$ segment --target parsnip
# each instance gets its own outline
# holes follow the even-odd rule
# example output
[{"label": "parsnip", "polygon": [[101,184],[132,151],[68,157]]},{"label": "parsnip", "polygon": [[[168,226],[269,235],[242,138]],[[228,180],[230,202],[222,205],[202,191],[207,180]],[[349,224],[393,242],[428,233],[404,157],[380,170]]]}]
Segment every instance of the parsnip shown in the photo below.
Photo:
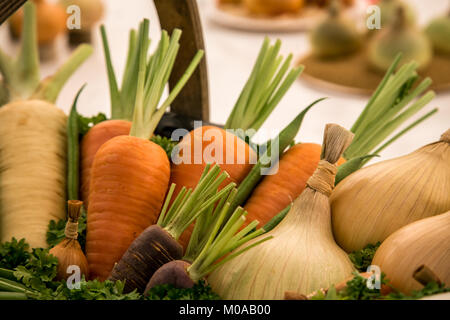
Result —
[{"label": "parsnip", "polygon": [[46,233],[49,221],[53,219],[58,220],[65,217],[67,149],[67,115],[54,105],[62,87],[83,61],[92,53],[91,46],[84,45],[77,49],[69,60],[54,75],[39,84],[39,68],[36,35],[35,6],[31,1],[25,5],[24,33],[21,52],[17,59],[12,59],[0,51],[0,68],[3,78],[3,90],[8,98],[7,104],[0,108],[0,241],[10,241],[13,236],[18,239],[25,238],[31,247],[46,247]]},{"label": "parsnip", "polygon": [[48,224],[51,219],[59,220],[65,217],[65,203],[66,195],[65,191],[66,153],[66,133],[67,117],[64,112],[48,102],[36,100],[14,102],[0,108],[0,158],[1,178],[0,187],[1,209],[1,242],[10,241],[13,236],[18,239],[25,238],[34,247],[47,247],[45,237]]}]

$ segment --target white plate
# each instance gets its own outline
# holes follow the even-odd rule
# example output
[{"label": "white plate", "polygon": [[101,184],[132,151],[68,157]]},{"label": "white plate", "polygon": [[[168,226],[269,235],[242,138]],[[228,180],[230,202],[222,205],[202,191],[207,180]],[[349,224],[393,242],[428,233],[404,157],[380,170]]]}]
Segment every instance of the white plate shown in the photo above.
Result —
[{"label": "white plate", "polygon": [[[298,14],[288,14],[280,16],[268,18],[256,16],[252,17],[242,7],[234,5],[224,5],[218,6],[215,0],[205,0],[208,18],[213,22],[229,28],[249,31],[264,32],[290,32],[305,31],[311,29],[317,22],[326,17],[326,10],[317,8],[307,7]],[[351,8],[345,10],[345,13],[352,18],[361,19],[365,9],[365,1],[355,1],[355,5]]]}]

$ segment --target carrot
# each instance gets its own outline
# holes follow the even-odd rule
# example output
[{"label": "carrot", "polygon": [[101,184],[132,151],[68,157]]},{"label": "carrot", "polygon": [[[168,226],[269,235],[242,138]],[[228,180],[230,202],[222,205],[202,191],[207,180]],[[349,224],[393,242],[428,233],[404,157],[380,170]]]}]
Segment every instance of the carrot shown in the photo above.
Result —
[{"label": "carrot", "polygon": [[[251,74],[238,99],[223,129],[216,127],[208,126],[197,128],[184,137],[172,154],[172,167],[171,182],[177,185],[177,192],[183,187],[191,188],[195,184],[208,161],[204,159],[205,155],[211,153],[215,163],[219,165],[230,174],[230,180],[238,184],[246,177],[257,160],[257,154],[250,145],[246,143],[260,128],[279,103],[287,91],[303,71],[303,66],[289,70],[293,56],[289,55],[285,60],[280,54],[281,41],[276,41],[275,45],[270,45],[270,41],[266,37]],[[193,226],[186,230],[180,241],[186,249]]]},{"label": "carrot", "polygon": [[[274,216],[285,208],[302,193],[306,186],[306,182],[316,169],[320,160],[321,150],[321,145],[310,143],[302,143],[289,148],[280,159],[278,173],[271,175],[267,175],[255,189],[252,195],[246,203],[244,208],[249,214],[250,219],[256,217],[261,223],[265,224],[269,222]],[[345,163],[345,159],[342,158],[338,161],[338,165]]]},{"label": "carrot", "polygon": [[207,165],[195,189],[183,189],[169,208],[169,204],[175,188],[173,184],[169,190],[157,224],[146,228],[133,242],[120,260],[114,267],[108,279],[115,281],[120,280],[125,282],[124,292],[130,292],[136,289],[140,292],[144,292],[147,283],[154,273],[159,268],[165,263],[182,258],[183,249],[177,240],[181,234],[190,223],[206,213],[214,206],[216,201],[227,197],[235,186],[233,182],[218,192],[218,187],[229,175],[225,172],[220,173],[220,168],[216,165],[211,168]]},{"label": "carrot", "polygon": [[146,18],[140,27],[139,38],[139,72],[132,126],[129,136],[118,136],[104,143],[97,152],[92,166],[87,221],[86,251],[91,278],[107,279],[115,263],[119,261],[130,245],[147,227],[155,223],[161,209],[169,183],[170,175],[170,164],[166,152],[160,146],[149,140],[168,106],[176,97],[192,75],[203,56],[203,50],[196,55],[183,76],[165,101],[157,108],[169,78],[179,49],[180,29],[175,29],[171,37],[163,30],[159,45],[148,64],[146,54],[149,45],[148,36],[149,22]]},{"label": "carrot", "polygon": [[[421,97],[418,101],[407,107],[408,103],[424,92],[430,84],[430,80],[426,79],[410,92],[410,90],[416,79],[414,63],[403,67],[393,76],[394,72],[400,59],[399,56],[391,68],[352,128],[355,138],[338,163],[339,167],[336,182],[340,181],[348,175],[362,167],[368,161],[401,136],[436,112],[433,110],[382,145],[378,147],[391,133],[411,116],[426,105],[434,97],[434,93],[429,92]],[[296,145],[289,150],[280,158],[278,174],[266,176],[253,192],[244,207],[248,212],[249,219],[256,219],[266,224],[301,194],[305,187],[307,181],[312,175],[317,167],[321,152],[321,145],[305,143]]]},{"label": "carrot", "polygon": [[[94,158],[97,152],[102,145],[109,140],[117,136],[125,135],[129,135],[131,129],[132,123],[131,123],[136,95],[137,82],[138,78],[139,56],[141,48],[139,48],[137,41],[139,37],[134,29],[130,31],[128,48],[127,61],[120,90],[119,91],[117,80],[112,62],[110,50],[105,27],[101,26],[101,32],[106,64],[108,75],[111,106],[111,120],[104,121],[92,127],[82,139],[81,144],[81,188],[80,186],[81,198],[87,208],[88,206],[91,170]],[[148,45],[145,53],[147,56]]]},{"label": "carrot", "polygon": [[47,247],[46,234],[48,223],[52,220],[65,219],[67,155],[67,115],[54,105],[60,91],[69,78],[92,52],[92,47],[85,45],[78,48],[67,62],[52,76],[41,82],[39,72],[39,55],[37,50],[35,5],[29,1],[24,8],[24,28],[21,51],[17,60],[10,58],[0,50],[0,67],[5,87],[7,104],[0,108],[0,208],[0,241],[10,241],[12,237],[20,239],[26,238],[31,247]]}]

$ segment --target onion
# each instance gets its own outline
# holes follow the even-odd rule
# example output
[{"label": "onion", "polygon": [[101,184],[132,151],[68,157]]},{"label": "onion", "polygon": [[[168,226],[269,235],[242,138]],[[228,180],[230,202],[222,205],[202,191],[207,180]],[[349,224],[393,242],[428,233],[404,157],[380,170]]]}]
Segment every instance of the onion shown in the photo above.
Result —
[{"label": "onion", "polygon": [[400,0],[382,0],[377,4],[380,8],[381,22],[382,27],[388,26],[395,22],[398,18],[397,11],[399,7],[403,9],[405,13],[405,23],[409,26],[416,25],[416,14],[414,10],[407,2]]},{"label": "onion", "polygon": [[70,200],[68,202],[68,220],[65,229],[65,239],[63,240],[49,251],[49,253],[55,256],[58,260],[57,274],[56,278],[59,280],[67,279],[71,274],[70,268],[74,266],[79,268],[81,274],[88,278],[89,274],[89,269],[87,259],[81,248],[81,247],[77,239],[78,235],[78,221],[81,213],[82,201]]},{"label": "onion", "polygon": [[[326,126],[321,160],[315,173],[308,181],[305,191],[296,199],[287,215],[280,224],[266,234],[274,238],[246,251],[241,255],[219,267],[209,276],[208,280],[213,290],[225,299],[283,299],[286,291],[292,291],[306,295],[321,288],[325,288],[342,281],[351,275],[354,268],[346,253],[335,244],[331,228],[329,201],[328,197],[334,185],[334,180],[337,169],[336,163],[353,138],[353,134],[339,126],[331,124]],[[243,247],[251,246],[259,238],[255,238]]]},{"label": "onion", "polygon": [[333,4],[329,10],[329,16],[310,32],[310,41],[313,49],[313,53],[317,56],[325,58],[340,56],[354,52],[360,47],[361,42],[361,38],[353,21],[345,18],[342,14],[337,2],[333,2]]},{"label": "onion", "polygon": [[385,273],[391,284],[394,288],[406,294],[422,289],[423,285],[413,277],[415,270],[424,265],[430,269],[440,281],[446,284],[450,284],[450,210],[449,212],[417,221],[402,228],[394,233],[385,240],[375,254],[372,264],[380,267],[381,271]]},{"label": "onion", "polygon": [[450,210],[450,129],[442,135],[441,140],[423,147],[408,155],[374,164],[359,170],[349,176],[339,183],[330,198],[331,204],[333,228],[336,241],[342,248],[348,252],[359,250],[369,244],[384,240],[395,231],[412,222],[442,213]]},{"label": "onion", "polygon": [[256,14],[269,15],[278,15],[288,13],[296,13],[300,11],[304,5],[304,0],[243,0],[244,4],[247,9],[252,13]]},{"label": "onion", "polygon": [[392,22],[389,27],[376,34],[369,43],[368,56],[369,62],[373,68],[384,73],[388,70],[390,66],[394,61],[398,53],[403,53],[404,61],[408,62],[413,60],[418,63],[418,69],[422,70],[426,68],[432,60],[433,53],[431,43],[424,33],[413,26],[406,25],[405,12],[400,6],[397,12],[398,19]]},{"label": "onion", "polygon": [[438,52],[446,54],[450,54],[450,10],[447,16],[437,18],[433,20],[429,24],[426,29],[426,33],[432,42],[435,49]]}]

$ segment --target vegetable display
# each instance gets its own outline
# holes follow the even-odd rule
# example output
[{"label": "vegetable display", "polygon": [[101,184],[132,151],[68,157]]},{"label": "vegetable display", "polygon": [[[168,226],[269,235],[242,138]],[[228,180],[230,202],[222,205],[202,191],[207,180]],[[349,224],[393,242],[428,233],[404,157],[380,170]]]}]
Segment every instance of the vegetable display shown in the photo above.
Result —
[{"label": "vegetable display", "polygon": [[3,85],[7,94],[6,104],[0,108],[0,164],[1,170],[0,195],[1,206],[0,217],[0,227],[1,241],[9,241],[13,237],[18,239],[26,238],[31,247],[46,247],[46,228],[50,220],[58,220],[64,217],[66,196],[67,120],[66,114],[54,105],[59,93],[66,82],[91,53],[93,49],[87,45],[80,46],[63,66],[52,76],[40,83],[39,61],[37,49],[35,4],[29,2],[24,8],[24,30],[21,50],[17,59],[13,59],[0,51],[0,68],[3,78]]},{"label": "vegetable display", "polygon": [[[308,185],[304,192],[295,200],[285,219],[266,235],[273,236],[273,239],[247,251],[233,260],[226,263],[214,271],[208,278],[213,289],[224,299],[282,299],[286,291],[293,291],[304,294],[308,294],[346,279],[354,269],[350,260],[343,250],[337,246],[333,238],[329,202],[328,198],[334,186],[334,180],[337,169],[336,163],[344,151],[352,141],[353,134],[338,125],[326,125],[321,161],[316,171],[308,181]],[[247,247],[252,245],[258,238],[248,243]]]},{"label": "vegetable display", "polygon": [[[431,83],[431,79],[425,79],[414,89],[410,88],[417,81],[416,70],[417,65],[413,63],[402,66],[395,74],[394,72],[400,61],[399,55],[383,80],[353,125],[351,131],[355,134],[355,138],[338,162],[339,168],[336,179],[337,184],[351,173],[361,168],[373,157],[410,130],[437,112],[437,108],[432,110],[411,124],[388,140],[392,133],[411,117],[426,106],[436,95],[431,91],[424,93]],[[317,167],[320,159],[321,148],[320,144],[302,143],[289,148],[280,158],[278,170],[275,174],[265,176],[253,192],[243,207],[248,211],[250,219],[256,219],[265,225],[302,193],[306,186],[307,181]]]},{"label": "vegetable display", "polygon": [[149,280],[158,269],[164,264],[182,257],[183,249],[178,240],[183,231],[196,219],[209,210],[209,207],[214,206],[215,202],[228,194],[235,184],[231,183],[218,192],[218,187],[229,175],[225,172],[220,173],[220,168],[216,165],[211,168],[207,165],[195,189],[189,189],[183,188],[169,208],[169,204],[176,186],[172,184],[167,196],[157,224],[147,227],[133,242],[113,269],[108,279],[115,281],[120,280],[125,281],[125,292],[136,290],[143,293]]},{"label": "vegetable display", "polygon": [[139,71],[133,120],[130,135],[116,137],[106,142],[96,153],[91,171],[91,177],[88,210],[86,249],[91,279],[105,280],[109,275],[115,263],[119,261],[130,245],[147,227],[155,223],[161,210],[170,179],[170,163],[165,151],[158,145],[149,140],[168,106],[176,97],[195,70],[203,56],[202,50],[195,56],[185,73],[164,102],[158,107],[163,91],[171,73],[179,47],[181,30],[176,29],[170,38],[164,30],[157,49],[148,64],[146,54],[149,43],[148,38],[148,20],[144,20],[139,33]]},{"label": "vegetable display", "polygon": [[[83,115],[79,113],[80,96],[91,80],[78,89],[68,115],[54,105],[65,84],[94,51],[90,45],[80,45],[55,73],[41,81],[39,38],[42,9],[50,4],[43,0],[29,1],[20,12],[22,41],[16,59],[0,51],[0,300],[219,300],[441,300],[450,299],[450,128],[438,140],[411,153],[367,165],[372,158],[439,111],[435,107],[419,114],[437,95],[429,89],[432,79],[419,76],[432,54],[431,46],[420,46],[431,41],[439,59],[445,59],[448,17],[440,17],[429,24],[425,35],[416,33],[415,19],[406,3],[399,0],[380,0],[384,30],[370,32],[365,35],[372,44],[372,66],[387,73],[349,130],[335,123],[325,125],[322,143],[295,142],[307,113],[326,98],[321,98],[294,112],[295,116],[277,135],[264,142],[263,126],[305,68],[293,65],[293,55],[282,56],[281,41],[265,38],[251,72],[224,124],[197,126],[195,119],[182,119],[174,107],[175,123],[194,130],[174,129],[173,121],[161,121],[169,107],[182,104],[200,82],[205,70],[196,70],[205,55],[202,49],[186,59],[181,30],[169,23],[156,44],[149,37],[150,20],[143,19],[137,30],[130,30],[123,73],[119,84],[105,26],[99,28],[109,88],[111,114]],[[252,7],[253,17],[296,13],[306,5],[305,14],[331,4],[329,16],[311,33],[311,40],[317,57],[332,58],[350,54],[360,46],[360,34],[340,12],[337,0],[303,1],[241,0],[239,5]],[[102,14],[101,1],[57,0],[65,6],[81,4],[84,26],[72,35],[71,43],[90,39],[88,32]],[[390,52],[407,47],[403,54]]]},{"label": "vegetable display", "polygon": [[450,184],[450,129],[442,135],[440,141],[427,145],[408,155],[393,159],[380,162],[366,167],[355,172],[339,183],[330,198],[332,213],[334,235],[338,244],[348,252],[361,249],[368,244],[383,241],[396,230],[412,222],[442,213],[450,210]]},{"label": "vegetable display", "polygon": [[379,266],[381,270],[386,276],[394,287],[405,294],[409,294],[413,291],[421,290],[424,287],[416,280],[412,276],[417,269],[422,265],[426,265],[437,277],[441,282],[448,285],[450,281],[450,212],[442,214],[417,221],[406,226],[400,229],[394,233],[385,240],[377,251],[374,257],[373,264]]},{"label": "vegetable display", "polygon": [[[226,183],[233,182],[239,185],[246,177],[258,159],[256,152],[252,143],[246,143],[260,128],[279,103],[285,94],[302,72],[303,66],[291,69],[290,65],[293,58],[292,54],[285,59],[280,55],[281,41],[277,41],[272,45],[267,37],[263,44],[250,76],[225,124],[224,129],[211,126],[203,126],[192,131],[184,137],[174,150],[172,155],[171,182],[177,185],[175,196],[182,187],[193,188],[207,163],[218,163],[222,169],[229,173],[230,178]],[[193,227],[190,227],[183,236],[181,240],[186,248]]]}]

